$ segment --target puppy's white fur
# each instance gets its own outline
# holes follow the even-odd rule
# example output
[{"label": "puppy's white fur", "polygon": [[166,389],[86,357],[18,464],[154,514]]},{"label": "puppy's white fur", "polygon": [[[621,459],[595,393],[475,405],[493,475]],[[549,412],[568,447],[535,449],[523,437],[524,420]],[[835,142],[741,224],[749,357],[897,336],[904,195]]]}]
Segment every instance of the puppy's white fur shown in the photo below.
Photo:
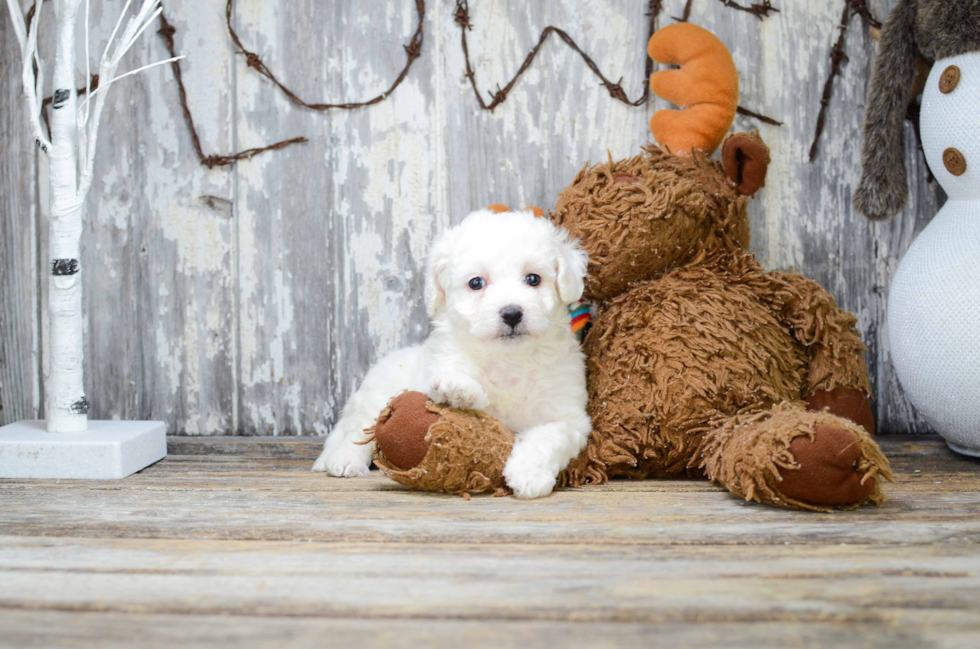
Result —
[{"label": "puppy's white fur", "polygon": [[[536,498],[552,492],[558,475],[585,446],[592,426],[586,411],[585,359],[570,328],[567,306],[581,298],[588,257],[564,231],[529,212],[493,213],[483,209],[469,215],[462,223],[444,233],[433,245],[426,272],[426,301],[433,326],[431,336],[422,344],[391,353],[370,370],[358,391],[349,400],[313,469],[337,476],[364,476],[369,470],[374,444],[358,444],[389,399],[407,389],[425,392],[434,402],[486,411],[516,433],[516,441],[504,470],[504,478],[519,498]],[[524,315],[514,328],[501,318],[505,307],[518,307]],[[485,286],[475,291],[469,284],[475,278],[482,278]],[[541,282],[533,287],[526,278],[536,274]]]}]

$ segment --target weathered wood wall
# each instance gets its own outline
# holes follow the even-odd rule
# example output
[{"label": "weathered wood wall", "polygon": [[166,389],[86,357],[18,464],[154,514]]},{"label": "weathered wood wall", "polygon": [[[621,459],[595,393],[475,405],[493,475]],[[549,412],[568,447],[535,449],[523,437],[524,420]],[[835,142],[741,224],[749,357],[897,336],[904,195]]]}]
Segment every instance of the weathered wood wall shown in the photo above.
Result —
[{"label": "weathered wood wall", "polygon": [[[479,110],[466,79],[453,0],[427,1],[423,55],[390,99],[367,109],[321,113],[296,108],[237,56],[223,24],[225,0],[166,0],[166,10],[175,27],[191,104],[206,152],[228,152],[303,134],[310,143],[210,171],[196,160],[169,67],[120,82],[107,106],[83,243],[87,334],[87,389],[95,418],[162,418],[174,433],[321,434],[327,431],[348,396],[375,358],[426,335],[421,270],[428,243],[437,231],[492,202],[549,207],[584,162],[634,154],[648,136],[647,121],[661,100],[635,109],[611,100],[575,53],[553,38],[504,104],[491,113]],[[864,99],[874,48],[865,25],[851,20],[844,70],[835,86],[819,156],[812,165],[806,159],[844,0],[775,0],[779,12],[764,20],[725,7],[717,0],[694,0],[691,20],[715,31],[732,50],[742,77],[742,104],[786,122],[774,128],[740,116],[736,129],[760,128],[774,158],[766,188],[752,206],[753,250],[770,268],[795,268],[823,283],[859,320],[867,342],[880,429],[898,432],[926,429],[903,397],[890,364],[884,320],[888,284],[902,253],[938,207],[936,193],[917,154],[911,165],[913,195],[906,212],[887,224],[870,224],[853,211],[850,200],[859,172],[859,145]],[[46,163],[33,152],[20,104],[16,49],[6,15],[0,21],[0,228],[0,373],[3,423],[37,414],[44,397],[46,283],[36,279],[46,260]],[[346,2],[238,0],[233,18],[243,38],[302,96],[316,100],[356,100],[372,96],[389,84],[404,63],[404,47],[415,28],[415,3],[408,0]],[[647,25],[644,0],[471,0],[470,49],[480,88],[491,89],[512,75],[546,24],[566,29],[633,98],[642,89]],[[92,0],[94,41],[100,49],[122,3]],[[152,33],[129,59],[133,66],[166,57],[160,38]],[[661,25],[682,14],[685,0],[666,0]],[[874,14],[883,19],[894,0],[872,0]]]}]

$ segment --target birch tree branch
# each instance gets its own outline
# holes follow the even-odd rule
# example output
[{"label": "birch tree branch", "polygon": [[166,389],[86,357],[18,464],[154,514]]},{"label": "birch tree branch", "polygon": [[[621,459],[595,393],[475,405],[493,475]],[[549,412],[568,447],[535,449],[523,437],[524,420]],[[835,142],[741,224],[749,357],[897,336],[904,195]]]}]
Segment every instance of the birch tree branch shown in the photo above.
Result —
[{"label": "birch tree branch", "polygon": [[19,3],[15,0],[7,0],[7,4],[13,27],[20,49],[22,57],[26,46],[26,29],[24,17],[21,13]]},{"label": "birch tree branch", "polygon": [[[38,95],[43,96],[43,64],[37,50],[37,33],[43,0],[38,0],[33,19],[28,30],[18,0],[7,0],[8,9],[21,52],[22,66],[22,84],[28,110],[31,132],[39,148],[46,153],[51,149],[51,141],[44,135],[40,122],[41,100]],[[33,68],[36,61],[39,73],[36,76]]]},{"label": "birch tree branch", "polygon": [[[162,12],[160,0],[144,0],[135,16],[131,17],[120,34],[120,28],[131,4],[131,0],[127,0],[107,43],[100,64],[98,90],[87,91],[85,99],[80,104],[78,114],[78,127],[82,157],[78,195],[83,198],[90,189],[93,178],[97,140],[101,117],[108,94],[106,91],[115,81],[158,65],[172,62],[184,57],[175,57],[146,65],[121,75],[115,75],[122,58],[131,48],[149,26]],[[92,97],[96,99],[92,108]]]}]

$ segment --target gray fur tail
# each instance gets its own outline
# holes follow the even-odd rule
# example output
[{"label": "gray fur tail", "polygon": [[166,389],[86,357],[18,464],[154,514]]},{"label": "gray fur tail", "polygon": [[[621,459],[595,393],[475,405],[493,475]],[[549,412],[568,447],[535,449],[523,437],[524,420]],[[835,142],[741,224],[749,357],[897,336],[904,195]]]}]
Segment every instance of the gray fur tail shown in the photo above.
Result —
[{"label": "gray fur tail", "polygon": [[914,31],[915,0],[900,0],[894,7],[882,29],[867,100],[862,148],[862,175],[854,197],[854,206],[867,217],[876,220],[885,219],[900,211],[906,205],[908,189],[905,159],[904,120],[914,78],[916,55]]}]

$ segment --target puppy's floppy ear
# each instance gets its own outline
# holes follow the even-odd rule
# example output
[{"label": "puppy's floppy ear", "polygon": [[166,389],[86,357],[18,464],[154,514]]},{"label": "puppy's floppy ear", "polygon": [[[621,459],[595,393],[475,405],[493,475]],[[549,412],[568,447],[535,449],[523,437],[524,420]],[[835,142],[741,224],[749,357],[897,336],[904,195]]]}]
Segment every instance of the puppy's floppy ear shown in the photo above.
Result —
[{"label": "puppy's floppy ear", "polygon": [[556,270],[556,285],[559,298],[566,304],[572,304],[581,299],[584,289],[584,279],[586,274],[588,262],[588,254],[578,246],[578,241],[571,238],[570,234],[562,228],[555,228],[554,237],[557,251]]},{"label": "puppy's floppy ear", "polygon": [[448,230],[438,237],[430,249],[426,268],[425,281],[425,298],[428,315],[432,316],[446,304],[446,294],[443,276],[450,265],[450,255],[452,251],[453,239],[453,230]]}]

